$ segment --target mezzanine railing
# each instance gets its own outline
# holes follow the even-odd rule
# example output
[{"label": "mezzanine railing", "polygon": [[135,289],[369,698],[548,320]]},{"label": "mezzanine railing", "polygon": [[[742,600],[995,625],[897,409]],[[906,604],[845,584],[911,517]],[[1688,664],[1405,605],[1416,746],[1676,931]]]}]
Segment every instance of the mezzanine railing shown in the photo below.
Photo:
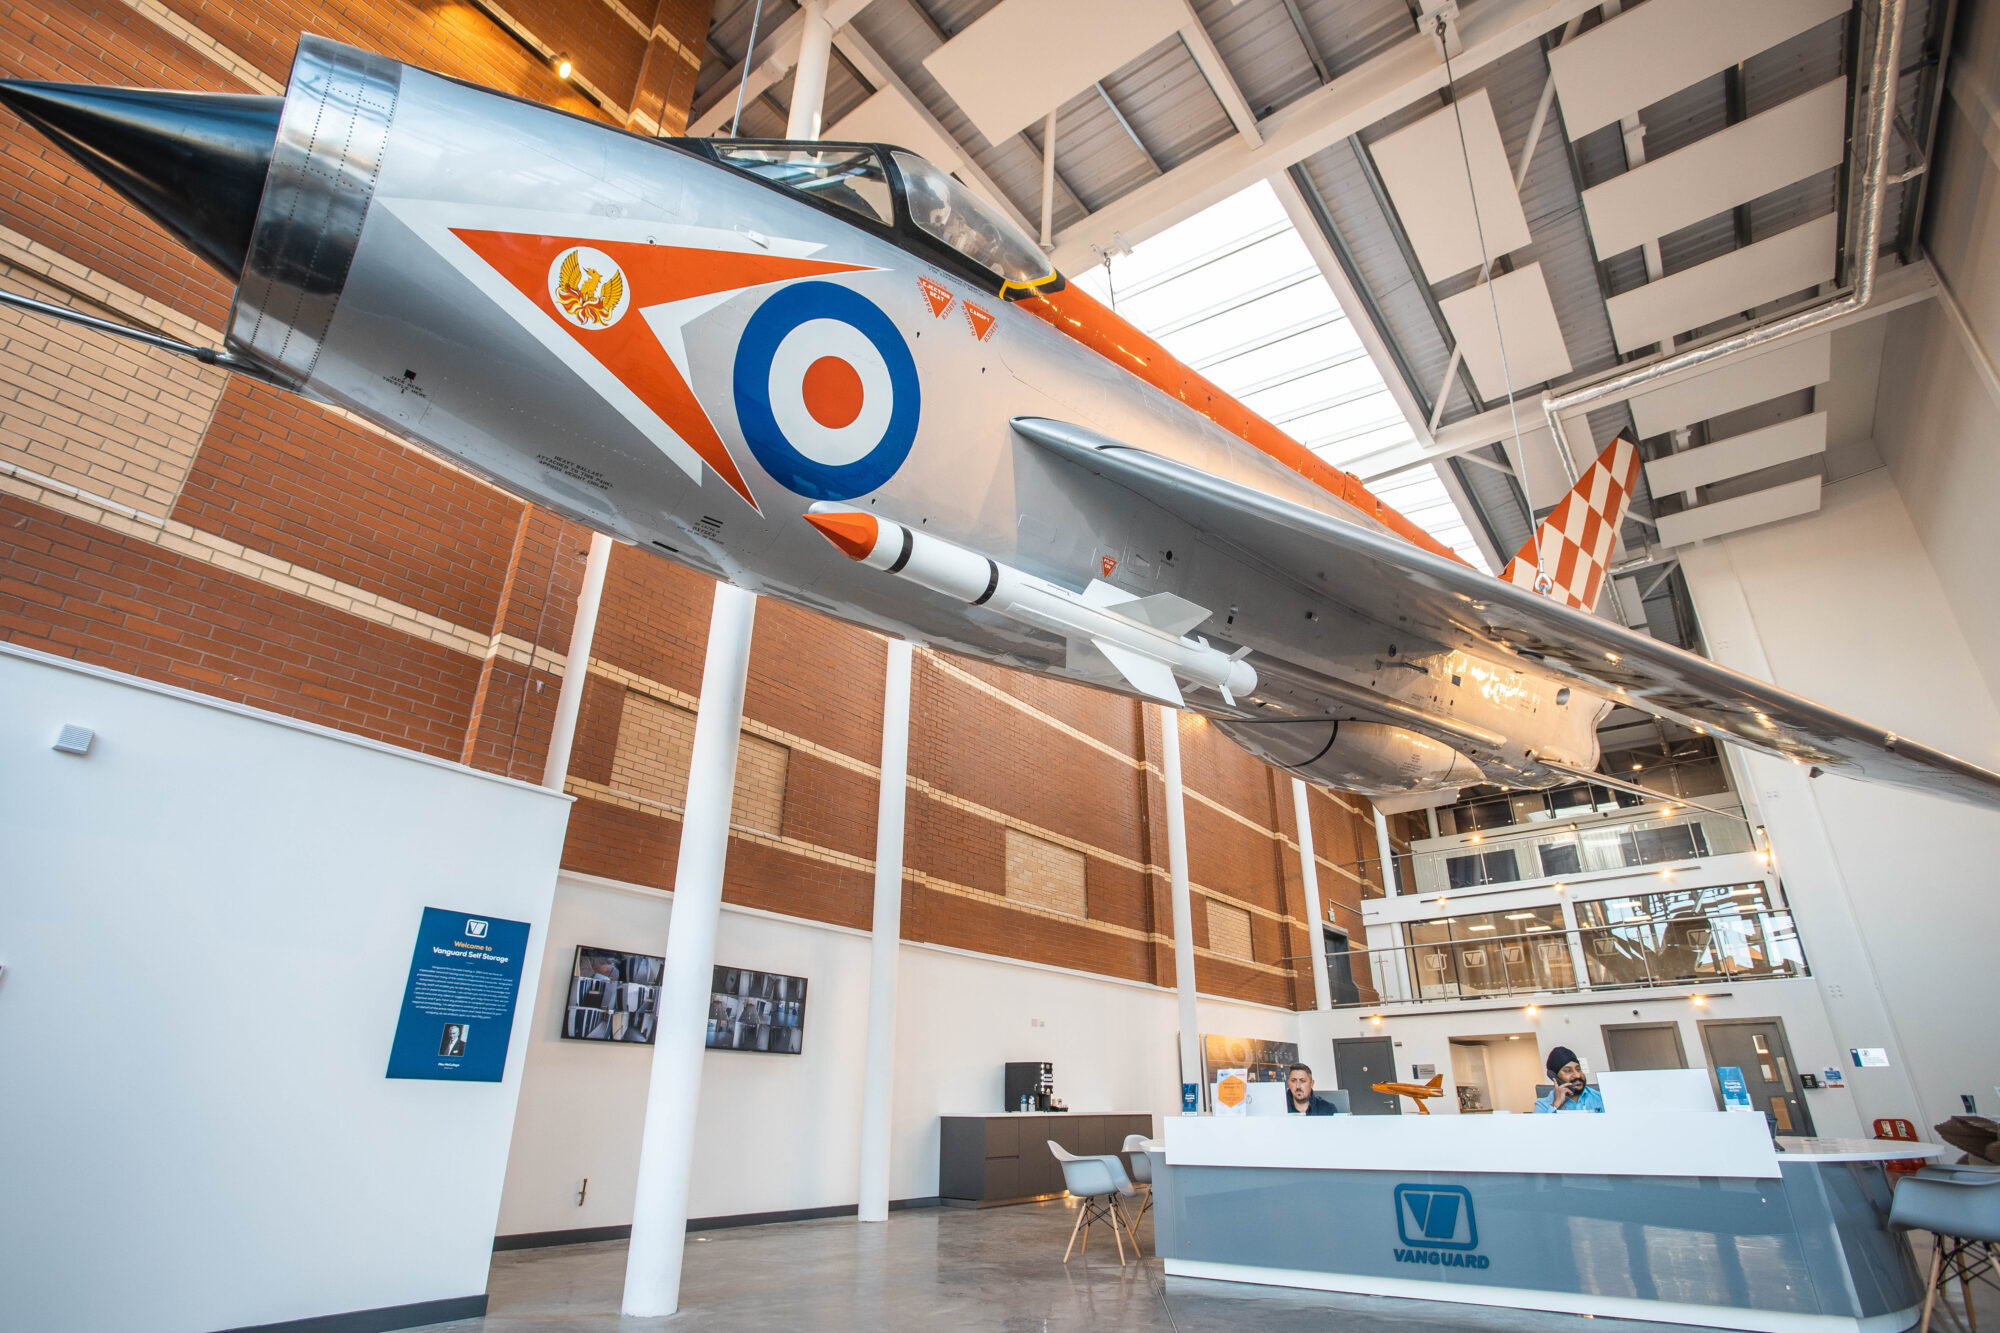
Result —
[{"label": "mezzanine railing", "polygon": [[1551,928],[1515,935],[1348,951],[1337,966],[1352,984],[1337,988],[1336,1007],[1360,1007],[1464,999],[1725,983],[1811,975],[1790,911],[1724,911],[1562,930]]}]

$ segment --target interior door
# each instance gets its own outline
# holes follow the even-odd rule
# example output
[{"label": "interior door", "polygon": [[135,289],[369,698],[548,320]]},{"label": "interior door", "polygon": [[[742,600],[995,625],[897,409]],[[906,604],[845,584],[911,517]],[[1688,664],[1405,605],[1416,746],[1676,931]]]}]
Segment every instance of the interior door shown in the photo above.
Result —
[{"label": "interior door", "polygon": [[1619,1071],[1687,1068],[1687,1063],[1678,1023],[1604,1025],[1602,1029],[1607,1052],[1609,1071]]},{"label": "interior door", "polygon": [[1335,1087],[1349,1094],[1351,1112],[1355,1114],[1401,1114],[1400,1098],[1394,1095],[1374,1092],[1371,1084],[1396,1080],[1393,1040],[1388,1037],[1334,1039]]},{"label": "interior door", "polygon": [[[1701,1024],[1702,1036],[1711,1069],[1732,1066],[1741,1070],[1753,1107],[1772,1116],[1779,1134],[1809,1136],[1814,1134],[1811,1118],[1798,1084],[1796,1067],[1780,1019],[1765,1019],[1708,1021]],[[1719,1105],[1721,1097],[1719,1080],[1715,1087]]]}]

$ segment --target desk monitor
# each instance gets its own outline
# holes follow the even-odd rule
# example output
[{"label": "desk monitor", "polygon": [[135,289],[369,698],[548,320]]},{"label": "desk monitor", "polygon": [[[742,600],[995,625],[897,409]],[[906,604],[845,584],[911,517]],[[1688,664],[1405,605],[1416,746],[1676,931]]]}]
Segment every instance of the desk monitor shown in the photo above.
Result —
[{"label": "desk monitor", "polygon": [[[1266,1083],[1249,1084],[1248,1114],[1255,1116],[1271,1115],[1282,1116],[1291,1114],[1289,1103],[1289,1089],[1284,1083]],[[1350,1114],[1349,1094],[1346,1090],[1316,1089],[1314,1095],[1332,1103],[1339,1114]],[[1275,1093],[1267,1090],[1276,1089]]]},{"label": "desk monitor", "polygon": [[1718,1112],[1707,1069],[1659,1069],[1605,1072],[1599,1076],[1598,1087],[1608,1114],[1626,1111],[1661,1112]]}]

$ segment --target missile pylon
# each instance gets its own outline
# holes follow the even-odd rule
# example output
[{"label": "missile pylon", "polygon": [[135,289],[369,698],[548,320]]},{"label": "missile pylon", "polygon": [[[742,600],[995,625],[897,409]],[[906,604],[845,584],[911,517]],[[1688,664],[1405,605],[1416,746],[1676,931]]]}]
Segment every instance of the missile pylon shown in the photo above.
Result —
[{"label": "missile pylon", "polygon": [[1243,658],[1248,648],[1231,655],[1186,634],[1208,618],[1211,612],[1169,592],[1142,597],[1095,579],[1080,593],[891,520],[850,507],[822,502],[811,506],[805,518],[841,552],[862,565],[1025,624],[1063,636],[1068,644],[1068,668],[1093,677],[1121,678],[1142,693],[1175,707],[1185,707],[1179,681],[1214,690],[1229,704],[1256,689],[1257,673]]}]

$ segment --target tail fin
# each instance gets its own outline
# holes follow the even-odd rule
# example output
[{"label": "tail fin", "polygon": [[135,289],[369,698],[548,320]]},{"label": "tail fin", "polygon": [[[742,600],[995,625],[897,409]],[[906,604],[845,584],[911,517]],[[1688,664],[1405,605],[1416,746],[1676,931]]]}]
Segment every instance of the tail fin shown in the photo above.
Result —
[{"label": "tail fin", "polygon": [[1441,1091],[1442,1087],[1442,1073],[1435,1074],[1425,1086],[1435,1091]]},{"label": "tail fin", "polygon": [[1537,541],[1531,538],[1510,561],[1500,577],[1519,586],[1541,591],[1587,613],[1595,609],[1619,528],[1638,481],[1641,461],[1635,442],[1620,435],[1610,443],[1572,489],[1540,524],[1538,531],[1540,562],[1537,566]]}]

